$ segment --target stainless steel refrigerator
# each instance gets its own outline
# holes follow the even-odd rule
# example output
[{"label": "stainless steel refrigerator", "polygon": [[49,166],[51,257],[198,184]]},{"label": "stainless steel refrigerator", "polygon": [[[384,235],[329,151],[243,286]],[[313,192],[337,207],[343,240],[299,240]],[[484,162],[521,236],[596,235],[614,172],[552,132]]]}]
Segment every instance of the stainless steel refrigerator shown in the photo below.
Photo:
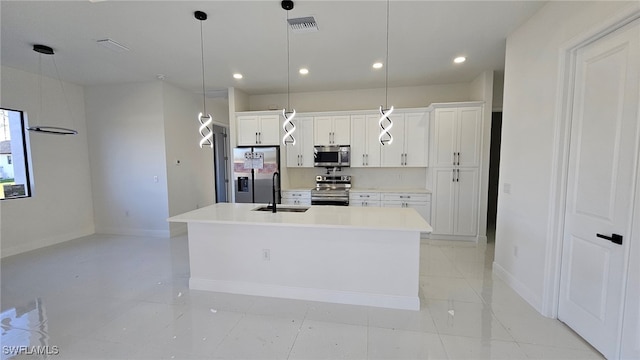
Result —
[{"label": "stainless steel refrigerator", "polygon": [[[235,201],[237,203],[272,203],[272,188],[273,175],[276,171],[280,173],[280,165],[279,163],[280,155],[278,146],[270,146],[268,147],[241,147],[235,148],[233,152],[234,160],[233,164]],[[276,176],[276,203],[280,203],[280,177]]]}]

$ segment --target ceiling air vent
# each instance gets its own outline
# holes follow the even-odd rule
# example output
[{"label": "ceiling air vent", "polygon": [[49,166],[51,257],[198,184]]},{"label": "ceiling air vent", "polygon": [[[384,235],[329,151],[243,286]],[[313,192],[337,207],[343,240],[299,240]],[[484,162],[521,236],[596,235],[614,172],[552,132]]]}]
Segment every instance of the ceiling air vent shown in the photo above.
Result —
[{"label": "ceiling air vent", "polygon": [[293,32],[296,33],[317,32],[319,30],[316,22],[314,17],[301,17],[299,18],[293,18],[287,20]]}]

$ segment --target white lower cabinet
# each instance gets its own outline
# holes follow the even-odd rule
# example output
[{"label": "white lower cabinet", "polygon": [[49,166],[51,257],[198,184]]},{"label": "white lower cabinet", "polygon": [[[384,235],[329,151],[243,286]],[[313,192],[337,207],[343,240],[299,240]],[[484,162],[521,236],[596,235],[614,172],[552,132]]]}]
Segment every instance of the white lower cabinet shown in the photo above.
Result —
[{"label": "white lower cabinet", "polygon": [[427,193],[403,192],[391,192],[369,191],[351,191],[349,197],[349,205],[361,207],[405,207],[415,209],[429,224],[431,220],[431,194]]},{"label": "white lower cabinet", "polygon": [[294,191],[286,190],[282,192],[282,196],[281,203],[285,205],[311,205],[311,195],[310,190],[298,190]]},{"label": "white lower cabinet", "polygon": [[381,207],[381,194],[378,192],[350,192],[349,199],[349,206],[368,207]]},{"label": "white lower cabinet", "polygon": [[413,208],[429,223],[431,223],[431,194],[423,193],[386,193],[382,195],[382,200],[381,202],[383,207],[400,207]]},{"label": "white lower cabinet", "polygon": [[433,221],[431,224],[433,228],[433,234],[440,235],[469,236],[476,236],[478,228],[478,205],[479,169],[475,168],[434,168],[433,195],[432,205]]}]

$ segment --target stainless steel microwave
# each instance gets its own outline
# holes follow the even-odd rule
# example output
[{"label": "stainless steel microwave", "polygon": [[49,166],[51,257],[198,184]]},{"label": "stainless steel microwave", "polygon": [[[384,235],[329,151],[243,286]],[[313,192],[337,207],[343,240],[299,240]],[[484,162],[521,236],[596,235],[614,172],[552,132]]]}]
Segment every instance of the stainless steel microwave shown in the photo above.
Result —
[{"label": "stainless steel microwave", "polygon": [[350,167],[350,145],[330,145],[328,146],[314,146],[314,167]]}]

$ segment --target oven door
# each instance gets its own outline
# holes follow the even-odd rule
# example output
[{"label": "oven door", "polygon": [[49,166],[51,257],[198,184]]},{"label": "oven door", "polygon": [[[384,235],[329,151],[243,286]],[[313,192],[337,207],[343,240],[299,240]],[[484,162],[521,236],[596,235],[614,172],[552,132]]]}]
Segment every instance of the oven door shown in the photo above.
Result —
[{"label": "oven door", "polygon": [[312,198],[311,205],[324,205],[343,206],[347,206],[349,205],[349,201],[348,199],[344,200],[332,199],[319,199],[313,200]]},{"label": "oven door", "polygon": [[330,205],[349,206],[349,197],[348,192],[343,191],[329,190],[317,190],[313,189],[311,192],[311,205]]}]

